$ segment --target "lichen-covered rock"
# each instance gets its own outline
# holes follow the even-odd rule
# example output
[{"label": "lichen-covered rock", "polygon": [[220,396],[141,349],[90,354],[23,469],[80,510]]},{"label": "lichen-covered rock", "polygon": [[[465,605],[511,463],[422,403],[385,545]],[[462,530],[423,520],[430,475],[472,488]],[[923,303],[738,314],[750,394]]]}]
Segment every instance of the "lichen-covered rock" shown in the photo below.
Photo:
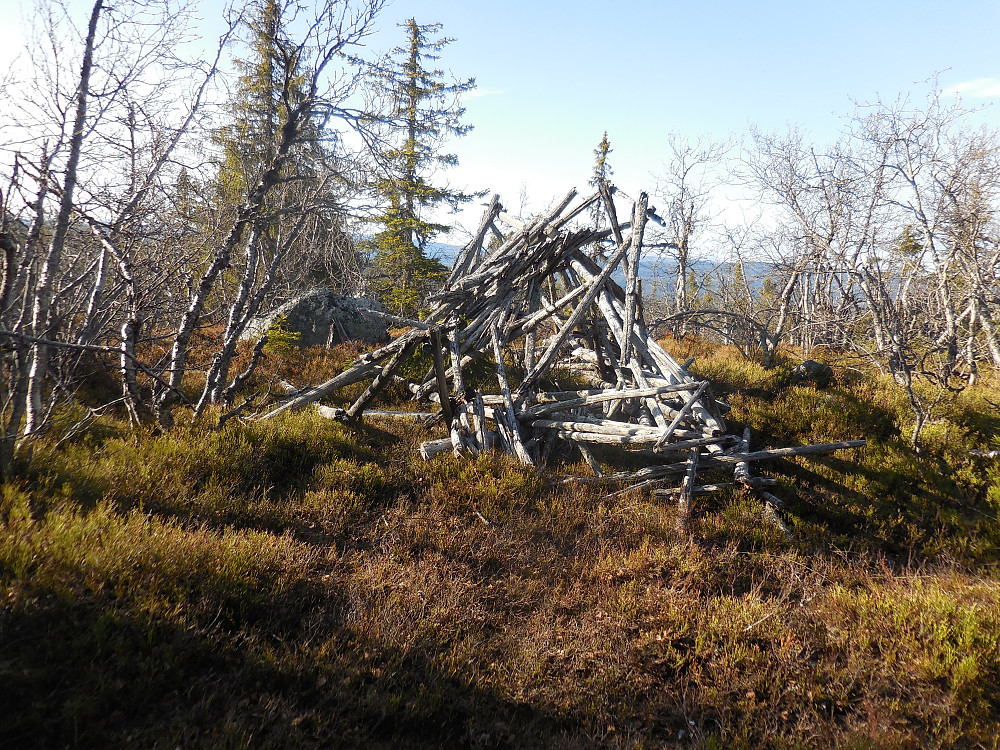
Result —
[{"label": "lichen-covered rock", "polygon": [[385,322],[375,317],[364,315],[359,311],[366,308],[386,313],[386,308],[379,301],[363,298],[346,297],[327,289],[316,289],[293,299],[265,315],[254,319],[249,323],[242,339],[256,340],[273,327],[279,326],[283,333],[297,334],[296,344],[303,347],[340,343],[342,339],[341,332],[334,321],[338,321],[346,339],[373,344],[387,343],[390,339]]},{"label": "lichen-covered rock", "polygon": [[812,381],[820,388],[828,387],[834,381],[834,371],[829,365],[808,359],[797,365],[793,370],[793,376],[797,382]]}]

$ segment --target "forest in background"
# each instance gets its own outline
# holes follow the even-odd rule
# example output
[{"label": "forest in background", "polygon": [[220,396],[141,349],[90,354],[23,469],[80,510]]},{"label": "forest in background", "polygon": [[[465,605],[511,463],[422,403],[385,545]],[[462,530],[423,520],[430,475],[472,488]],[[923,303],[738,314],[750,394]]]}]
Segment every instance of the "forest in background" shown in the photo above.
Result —
[{"label": "forest in background", "polygon": [[[43,433],[57,404],[70,402],[86,378],[115,371],[121,391],[107,404],[125,410],[135,424],[171,425],[178,407],[199,416],[211,405],[231,405],[259,361],[267,340],[262,338],[244,370],[232,371],[241,336],[253,317],[311,286],[377,296],[401,312],[414,310],[444,269],[423,254],[425,242],[444,227],[421,218],[429,207],[468,200],[470,195],[429,184],[425,173],[455,160],[440,148],[445,137],[464,133],[459,97],[473,81],[447,82],[442,70],[426,67],[447,43],[437,24],[421,25],[412,19],[400,28],[400,46],[382,55],[369,55],[363,44],[383,3],[328,2],[309,7],[279,0],[265,0],[227,11],[228,30],[210,59],[182,59],[179,51],[190,48],[194,7],[155,2],[114,6],[95,1],[86,25],[57,3],[38,16],[37,45],[30,50],[29,79],[6,81],[6,91],[20,103],[8,122],[2,202],[4,262],[0,302],[4,343],[3,444],[0,466],[7,467],[19,445]],[[209,362],[189,361],[192,337],[212,328],[219,340]]]},{"label": "forest in background", "polygon": [[[3,354],[1,470],[21,445],[44,432],[58,403],[72,403],[84,380],[99,371],[120,381],[112,402],[138,424],[172,425],[176,410],[195,415],[230,411],[241,402],[267,339],[234,371],[241,337],[250,319],[315,285],[380,299],[396,315],[418,317],[447,270],[427,252],[428,244],[447,230],[440,212],[485,195],[449,188],[440,171],[457,162],[446,142],[469,131],[460,98],[476,86],[437,67],[449,41],[439,24],[402,23],[399,47],[381,54],[364,46],[383,2],[259,0],[227,14],[228,30],[208,58],[190,58],[194,7],[157,2],[112,6],[95,1],[88,19],[71,19],[58,3],[40,16],[24,79],[4,82],[10,115],[4,131],[2,204],[3,280],[0,286]],[[975,127],[959,102],[945,103],[932,83],[927,98],[860,106],[836,144],[814,144],[798,129],[782,133],[750,132],[736,145],[664,135],[669,154],[653,193],[659,223],[646,245],[670,263],[671,273],[647,291],[649,322],[677,334],[692,330],[734,345],[767,368],[781,347],[848,352],[894,378],[912,404],[914,445],[942,393],[976,381],[981,366],[1000,367],[996,217],[1000,149],[995,131]],[[719,215],[719,196],[737,191],[762,209],[739,222]],[[613,178],[611,140],[606,132],[594,152],[593,185]],[[190,361],[192,336],[212,329],[219,340],[209,361]],[[936,384],[932,397],[912,385],[915,380]],[[722,259],[713,273],[704,272],[704,258]],[[597,214],[581,220],[600,225],[608,219]]]}]

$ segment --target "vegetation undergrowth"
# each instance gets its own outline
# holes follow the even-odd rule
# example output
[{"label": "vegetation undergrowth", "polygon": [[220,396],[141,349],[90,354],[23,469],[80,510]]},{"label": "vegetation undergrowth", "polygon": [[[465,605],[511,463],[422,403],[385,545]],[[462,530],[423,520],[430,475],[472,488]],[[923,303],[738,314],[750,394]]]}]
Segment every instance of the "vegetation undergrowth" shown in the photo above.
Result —
[{"label": "vegetation undergrowth", "polygon": [[[790,362],[765,371],[728,349],[699,346],[693,371],[714,381],[715,396],[731,404],[730,423],[753,427],[753,448],[868,437],[867,449],[757,464],[755,470],[777,477],[791,539],[764,523],[758,499],[734,493],[697,498],[687,532],[678,535],[672,502],[640,491],[610,498],[599,484],[561,484],[558,476],[586,473],[585,464],[561,464],[544,476],[496,453],[463,462],[445,455],[423,464],[414,446],[434,435],[414,424],[385,420],[350,427],[303,412],[252,425],[231,421],[223,431],[188,428],[141,436],[107,416],[62,444],[39,442],[3,485],[0,507],[0,746],[286,747],[998,747],[1000,669],[1000,472],[996,463],[968,457],[968,449],[994,446],[1000,423],[987,383],[947,397],[935,413],[919,457],[906,443],[908,407],[889,381],[841,368],[826,389],[794,379]],[[327,372],[312,354],[281,375]]]}]

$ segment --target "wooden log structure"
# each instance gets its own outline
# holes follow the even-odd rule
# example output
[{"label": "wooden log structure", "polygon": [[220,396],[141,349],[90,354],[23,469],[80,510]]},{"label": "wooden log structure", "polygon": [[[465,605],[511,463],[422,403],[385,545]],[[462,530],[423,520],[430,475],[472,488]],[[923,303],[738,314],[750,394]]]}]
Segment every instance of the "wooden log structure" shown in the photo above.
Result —
[{"label": "wooden log structure", "polygon": [[[579,201],[573,189],[546,214],[525,222],[510,216],[494,195],[471,241],[457,254],[452,270],[421,321],[384,313],[364,313],[410,329],[386,346],[362,356],[335,377],[318,386],[298,391],[259,420],[338,394],[344,387],[367,381],[365,390],[348,408],[319,407],[326,417],[359,420],[400,414],[371,408],[386,384],[401,381],[407,360],[429,350],[432,362],[421,366],[422,378],[405,384],[415,400],[439,411],[414,412],[429,425],[444,423],[448,436],[422,442],[419,453],[427,460],[445,451],[463,457],[496,447],[541,470],[561,444],[582,456],[594,475],[566,481],[598,481],[620,486],[619,493],[646,489],[677,499],[682,520],[690,513],[692,496],[733,486],[753,489],[763,499],[766,515],[779,523],[780,499],[761,489],[775,481],[750,475],[752,462],[862,447],[865,440],[750,451],[748,439],[731,433],[722,415],[729,409],[715,400],[710,383],[689,373],[691,360],[679,364],[652,336],[643,315],[639,269],[647,220],[663,225],[644,192],[635,201],[603,180],[594,194]],[[626,453],[649,464],[636,471],[616,472],[602,464]],[[580,378],[587,367],[597,388],[559,390],[565,372]],[[493,383],[483,387],[476,380],[489,368],[471,366],[492,359]],[[596,208],[606,215],[605,229],[585,226]],[[700,478],[706,472],[732,471],[732,483]],[[680,479],[680,487],[662,488],[663,483]],[[492,236],[498,241],[490,249],[485,241]]]}]

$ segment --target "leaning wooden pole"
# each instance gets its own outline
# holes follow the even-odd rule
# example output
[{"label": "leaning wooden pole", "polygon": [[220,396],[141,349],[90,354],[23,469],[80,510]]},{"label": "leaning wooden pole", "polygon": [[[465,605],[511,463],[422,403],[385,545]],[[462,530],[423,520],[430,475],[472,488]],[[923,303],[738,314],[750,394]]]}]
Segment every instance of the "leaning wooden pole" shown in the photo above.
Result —
[{"label": "leaning wooden pole", "polygon": [[511,450],[522,463],[529,465],[535,464],[524,445],[520,432],[519,424],[516,416],[515,405],[509,385],[503,360],[503,352],[498,330],[495,326],[491,332],[498,381],[504,401],[503,407],[495,410],[495,420],[501,436],[508,444]]},{"label": "leaning wooden pole", "polygon": [[372,382],[347,411],[348,418],[356,419],[363,411],[367,405],[373,401],[380,391],[384,388],[401,365],[411,354],[417,343],[417,338],[409,340],[406,346],[396,353],[389,363],[385,365]]}]

